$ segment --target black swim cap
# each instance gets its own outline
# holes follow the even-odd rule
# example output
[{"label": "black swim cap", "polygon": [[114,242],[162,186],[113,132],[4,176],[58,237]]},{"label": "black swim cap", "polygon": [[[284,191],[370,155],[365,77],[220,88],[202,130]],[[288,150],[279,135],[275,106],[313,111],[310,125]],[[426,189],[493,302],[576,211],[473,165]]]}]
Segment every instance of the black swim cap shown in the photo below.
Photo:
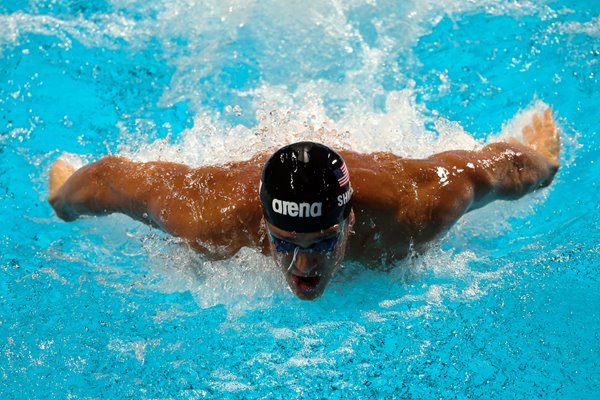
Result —
[{"label": "black swim cap", "polygon": [[348,217],[351,208],[350,201],[352,194],[349,174],[343,159],[338,153],[326,146],[312,142],[300,142],[283,147],[272,155],[265,165],[261,177],[260,195],[266,221],[281,229],[303,233],[310,232],[317,232],[339,223]]}]

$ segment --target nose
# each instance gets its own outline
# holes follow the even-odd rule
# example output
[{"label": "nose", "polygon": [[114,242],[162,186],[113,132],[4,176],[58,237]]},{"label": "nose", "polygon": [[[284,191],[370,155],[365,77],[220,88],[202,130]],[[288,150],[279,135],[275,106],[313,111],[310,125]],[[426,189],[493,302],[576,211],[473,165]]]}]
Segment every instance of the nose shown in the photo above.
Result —
[{"label": "nose", "polygon": [[315,257],[311,253],[307,253],[300,251],[297,255],[294,263],[295,269],[299,272],[303,274],[309,274],[317,265],[317,261]]}]

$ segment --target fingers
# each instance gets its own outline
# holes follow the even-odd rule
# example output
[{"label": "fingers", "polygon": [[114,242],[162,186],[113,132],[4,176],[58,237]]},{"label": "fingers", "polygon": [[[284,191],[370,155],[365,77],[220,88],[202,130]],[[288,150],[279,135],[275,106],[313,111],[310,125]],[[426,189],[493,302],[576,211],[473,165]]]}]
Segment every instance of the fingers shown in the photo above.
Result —
[{"label": "fingers", "polygon": [[538,114],[534,114],[532,122],[534,130],[538,132],[542,129],[543,125],[542,121],[539,115]]},{"label": "fingers", "polygon": [[559,140],[558,130],[557,130],[552,114],[551,110],[549,108],[545,110],[544,117],[544,124],[551,132],[552,139]]},{"label": "fingers", "polygon": [[522,131],[524,138],[528,141],[533,140],[536,136],[540,136],[544,131],[548,130],[552,131],[552,134],[555,135],[556,131],[552,114],[551,109],[547,108],[544,112],[542,117],[540,114],[535,114],[532,118],[531,124],[523,127]]},{"label": "fingers", "polygon": [[49,198],[53,198],[64,183],[75,171],[75,167],[67,162],[59,158],[53,164],[49,173]]},{"label": "fingers", "polygon": [[[560,137],[553,118],[551,109],[547,108],[543,114],[543,123],[539,116],[535,116],[533,120],[535,131],[534,133],[536,142],[539,143],[538,150],[548,158],[553,163],[558,165],[558,159],[560,151]],[[536,126],[536,117],[540,124]]]},{"label": "fingers", "polygon": [[526,143],[530,143],[534,138],[534,130],[531,125],[527,125],[522,129],[522,133]]},{"label": "fingers", "polygon": [[560,151],[560,136],[558,130],[556,126],[550,109],[547,109],[544,115],[545,125],[549,132],[548,137],[548,146],[549,152],[551,156],[552,161],[558,164],[558,159]]},{"label": "fingers", "polygon": [[551,110],[550,108],[547,108],[544,113],[544,123],[549,125],[550,124],[554,125],[554,122]]},{"label": "fingers", "polygon": [[551,109],[547,108],[543,113],[538,113],[533,116],[530,124],[526,125],[522,128],[522,132],[524,141],[528,146],[543,155],[554,164],[558,164],[558,158],[560,151],[560,140],[558,132],[554,122]]}]

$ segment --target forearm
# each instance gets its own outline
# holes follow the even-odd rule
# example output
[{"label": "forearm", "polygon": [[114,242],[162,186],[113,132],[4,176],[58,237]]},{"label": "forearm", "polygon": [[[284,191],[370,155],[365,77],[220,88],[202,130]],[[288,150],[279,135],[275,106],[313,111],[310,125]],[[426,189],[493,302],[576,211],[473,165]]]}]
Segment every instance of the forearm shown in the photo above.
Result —
[{"label": "forearm", "polygon": [[485,146],[481,151],[457,151],[442,153],[436,156],[445,160],[453,170],[465,175],[471,184],[473,196],[469,210],[479,208],[494,200],[512,200],[517,199],[539,188],[550,185],[559,166],[534,150],[524,145],[513,143],[498,142]]},{"label": "forearm", "polygon": [[256,158],[249,161],[232,163],[221,166],[209,166],[192,169],[182,164],[158,161],[152,162],[133,162],[120,157],[109,156],[77,170],[58,189],[50,188],[49,201],[60,218],[70,221],[82,215],[102,215],[114,212],[122,213],[188,241],[195,250],[216,258],[234,254],[241,246],[259,246],[262,239],[260,227],[262,216],[257,189],[260,178],[262,159]]},{"label": "forearm", "polygon": [[490,201],[496,199],[511,200],[519,198],[537,189],[548,186],[552,181],[558,169],[558,165],[551,162],[544,156],[525,145],[504,143],[500,142],[488,145],[481,152],[485,158],[479,163],[482,173],[486,178],[481,197],[485,199],[485,191],[489,192],[492,197]]},{"label": "forearm", "polygon": [[58,191],[49,197],[49,201],[59,217],[68,221],[74,220],[83,215],[104,215],[116,212],[122,212],[136,219],[142,219],[145,207],[145,198],[142,194],[144,180],[136,179],[135,172],[135,163],[120,157],[109,156],[85,166],[74,172]]}]

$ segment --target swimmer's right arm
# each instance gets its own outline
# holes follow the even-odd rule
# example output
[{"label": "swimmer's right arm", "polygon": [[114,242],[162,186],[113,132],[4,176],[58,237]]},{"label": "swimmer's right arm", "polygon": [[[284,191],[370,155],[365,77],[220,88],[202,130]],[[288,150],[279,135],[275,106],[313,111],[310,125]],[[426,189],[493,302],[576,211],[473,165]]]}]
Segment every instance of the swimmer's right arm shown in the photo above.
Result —
[{"label": "swimmer's right arm", "polygon": [[259,242],[258,234],[261,216],[256,183],[259,179],[260,161],[252,160],[224,166],[206,167],[193,169],[181,164],[160,161],[143,163],[135,162],[116,156],[109,156],[76,170],[66,168],[62,160],[57,160],[50,171],[50,187],[48,200],[59,217],[66,221],[72,221],[83,215],[104,215],[116,212],[122,213],[187,241],[198,251],[216,257],[224,256],[236,251],[242,246],[255,245]]},{"label": "swimmer's right arm", "polygon": [[[134,163],[124,158],[115,156],[108,156],[76,170],[69,164],[61,159],[56,160],[50,171],[50,183],[48,200],[54,209],[58,217],[66,221],[72,221],[83,215],[104,215],[116,212],[127,214],[133,218],[154,224],[148,217],[153,177],[152,168],[141,170],[142,163]],[[163,191],[159,186],[154,185],[155,192]],[[188,167],[175,165],[174,169],[182,169]]]}]

